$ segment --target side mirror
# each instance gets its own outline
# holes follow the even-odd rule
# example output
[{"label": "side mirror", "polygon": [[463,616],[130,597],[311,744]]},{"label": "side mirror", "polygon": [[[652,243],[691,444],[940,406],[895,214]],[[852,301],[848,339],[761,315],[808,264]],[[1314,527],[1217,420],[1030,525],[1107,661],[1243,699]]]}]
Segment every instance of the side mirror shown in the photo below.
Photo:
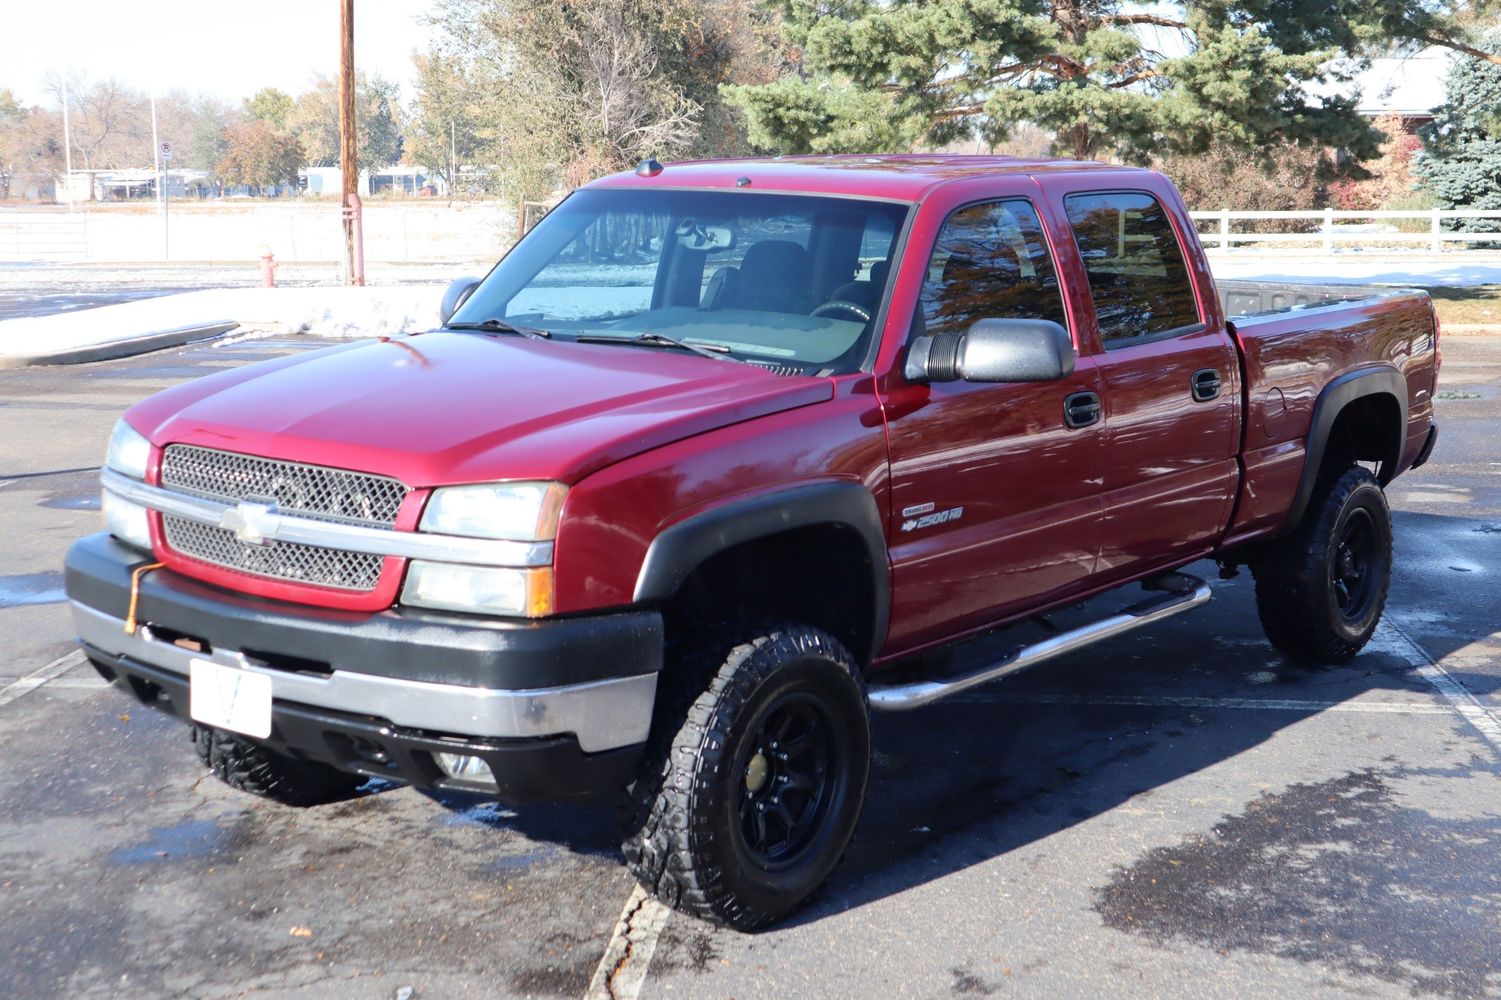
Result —
[{"label": "side mirror", "polygon": [[947,333],[921,338],[910,347],[905,369],[906,378],[915,382],[939,382],[961,380],[980,383],[1057,381],[1071,375],[1074,370],[1076,355],[1067,331],[1056,322],[1034,319],[981,319],[972,324],[965,333]]},{"label": "side mirror", "polygon": [[480,278],[469,276],[456,279],[449,284],[443,295],[439,310],[439,325],[446,325],[458,309],[480,283]]}]

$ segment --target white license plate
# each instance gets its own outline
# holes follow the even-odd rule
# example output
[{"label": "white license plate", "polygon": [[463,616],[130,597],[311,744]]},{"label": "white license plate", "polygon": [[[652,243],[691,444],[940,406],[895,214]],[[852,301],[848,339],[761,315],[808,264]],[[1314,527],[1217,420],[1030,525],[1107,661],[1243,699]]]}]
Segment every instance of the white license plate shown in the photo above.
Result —
[{"label": "white license plate", "polygon": [[268,676],[200,659],[192,659],[190,663],[190,715],[192,719],[206,725],[261,739],[270,737],[272,717],[272,679]]}]

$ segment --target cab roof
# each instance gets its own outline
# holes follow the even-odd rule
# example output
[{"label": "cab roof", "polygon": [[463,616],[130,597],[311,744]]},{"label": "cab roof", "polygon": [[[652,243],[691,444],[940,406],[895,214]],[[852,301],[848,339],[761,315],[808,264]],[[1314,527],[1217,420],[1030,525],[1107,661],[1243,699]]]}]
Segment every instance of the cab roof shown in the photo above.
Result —
[{"label": "cab roof", "polygon": [[741,186],[753,191],[774,191],[879,197],[916,202],[934,188],[950,182],[987,176],[1026,176],[1088,172],[1146,173],[1143,169],[1088,161],[1042,160],[996,155],[905,154],[873,155],[850,154],[688,161],[665,164],[659,173],[620,172],[587,184],[589,188],[657,188],[734,189]]}]

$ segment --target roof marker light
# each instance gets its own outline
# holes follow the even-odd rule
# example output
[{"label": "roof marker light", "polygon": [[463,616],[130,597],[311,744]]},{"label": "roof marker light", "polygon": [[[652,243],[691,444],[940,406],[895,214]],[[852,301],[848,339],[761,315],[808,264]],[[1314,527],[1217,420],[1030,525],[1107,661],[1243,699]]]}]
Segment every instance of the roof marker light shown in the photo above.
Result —
[{"label": "roof marker light", "polygon": [[736,180],[735,185],[737,188],[750,186],[752,182],[750,178],[745,176],[742,176]]},{"label": "roof marker light", "polygon": [[638,176],[645,177],[654,177],[662,173],[664,168],[662,164],[654,158],[649,158],[642,161],[637,167],[635,172]]}]

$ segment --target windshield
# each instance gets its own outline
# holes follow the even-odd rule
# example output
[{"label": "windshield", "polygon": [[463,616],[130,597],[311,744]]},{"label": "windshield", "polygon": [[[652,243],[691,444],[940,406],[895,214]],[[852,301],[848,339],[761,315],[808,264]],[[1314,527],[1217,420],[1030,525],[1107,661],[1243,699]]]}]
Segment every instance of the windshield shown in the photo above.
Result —
[{"label": "windshield", "polygon": [[893,251],[909,206],[890,202],[750,192],[620,189],[579,191],[547,215],[477,288],[451,320],[456,327],[494,320],[547,332],[557,339],[620,340],[642,347],[673,347],[672,340],[708,348],[723,357],[761,364],[788,373],[845,372],[860,368],[886,288]]}]

